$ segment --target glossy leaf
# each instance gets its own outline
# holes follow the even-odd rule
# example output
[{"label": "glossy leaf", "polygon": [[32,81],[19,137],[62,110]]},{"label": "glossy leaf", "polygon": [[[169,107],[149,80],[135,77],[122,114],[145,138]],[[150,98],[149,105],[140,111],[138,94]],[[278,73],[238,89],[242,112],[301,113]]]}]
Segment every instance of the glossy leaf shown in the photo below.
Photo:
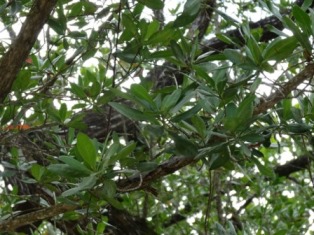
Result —
[{"label": "glossy leaf", "polygon": [[93,143],[89,137],[85,134],[81,133],[79,133],[77,137],[77,148],[80,155],[83,159],[85,164],[91,169],[94,170],[96,169],[96,162],[97,154],[96,149]]}]

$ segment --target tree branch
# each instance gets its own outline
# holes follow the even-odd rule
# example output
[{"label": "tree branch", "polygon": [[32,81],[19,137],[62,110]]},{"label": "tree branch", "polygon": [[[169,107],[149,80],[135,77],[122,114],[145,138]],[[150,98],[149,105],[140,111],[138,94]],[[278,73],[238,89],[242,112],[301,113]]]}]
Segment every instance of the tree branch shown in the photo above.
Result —
[{"label": "tree branch", "polygon": [[275,167],[274,171],[276,174],[277,175],[281,177],[287,177],[291,174],[298,171],[302,170],[307,169],[311,161],[310,157],[305,155],[304,155],[290,161],[282,165]]},{"label": "tree branch", "polygon": [[254,111],[254,115],[259,115],[257,114],[263,113],[267,111],[267,109],[271,108],[280,101],[287,97],[291,92],[292,90],[296,89],[298,85],[299,85],[306,80],[312,78],[314,75],[314,64],[310,63],[298,74],[296,75],[291,79],[279,88],[276,92],[272,94],[268,97],[256,107]]},{"label": "tree branch", "polygon": [[70,205],[60,204],[45,208],[32,212],[15,217],[15,218],[0,222],[0,231],[5,232],[13,231],[17,228],[22,226],[36,222],[36,221],[48,219],[63,213],[77,209],[76,208],[76,206]]},{"label": "tree branch", "polygon": [[37,39],[39,33],[48,19],[51,12],[55,6],[58,0],[35,0],[29,14],[24,23],[16,39],[0,61],[0,103],[2,103],[11,90],[14,81],[18,73],[22,67],[24,62],[29,54],[33,46]]}]

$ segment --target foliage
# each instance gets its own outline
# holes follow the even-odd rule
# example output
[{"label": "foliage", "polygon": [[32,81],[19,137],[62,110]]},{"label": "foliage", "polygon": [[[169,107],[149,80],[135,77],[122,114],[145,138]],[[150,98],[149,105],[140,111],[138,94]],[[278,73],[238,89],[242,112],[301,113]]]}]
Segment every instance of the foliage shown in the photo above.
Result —
[{"label": "foliage", "polygon": [[[312,82],[314,71],[312,48],[314,33],[314,13],[312,1],[281,1],[277,4],[267,1],[250,2],[201,0],[185,1],[169,8],[170,1],[155,0],[117,1],[112,2],[59,0],[50,2],[52,11],[41,0],[0,1],[1,26],[9,37],[0,41],[0,120],[1,130],[0,134],[2,175],[0,218],[0,231],[27,233],[102,234],[109,232],[116,234],[302,234],[309,234],[314,213],[312,164],[313,154],[313,141],[314,101]],[[31,26],[26,22],[46,23],[37,38],[29,34]],[[265,19],[249,18],[263,12]],[[44,8],[48,21],[41,20]],[[23,40],[31,45],[26,45],[18,45]],[[231,7],[238,10],[230,14]],[[18,31],[22,21],[25,25]]]}]

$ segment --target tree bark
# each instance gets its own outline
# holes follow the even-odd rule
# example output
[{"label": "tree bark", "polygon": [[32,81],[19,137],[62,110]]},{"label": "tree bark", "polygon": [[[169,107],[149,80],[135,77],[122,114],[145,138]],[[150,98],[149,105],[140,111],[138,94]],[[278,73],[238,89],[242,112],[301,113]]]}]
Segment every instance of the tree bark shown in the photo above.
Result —
[{"label": "tree bark", "polygon": [[24,23],[17,37],[12,44],[9,49],[1,59],[0,62],[0,103],[2,103],[10,92],[17,75],[22,67],[24,62],[27,58],[33,46],[37,39],[38,35],[42,29],[49,17],[57,2],[57,0],[35,0],[29,14]]}]

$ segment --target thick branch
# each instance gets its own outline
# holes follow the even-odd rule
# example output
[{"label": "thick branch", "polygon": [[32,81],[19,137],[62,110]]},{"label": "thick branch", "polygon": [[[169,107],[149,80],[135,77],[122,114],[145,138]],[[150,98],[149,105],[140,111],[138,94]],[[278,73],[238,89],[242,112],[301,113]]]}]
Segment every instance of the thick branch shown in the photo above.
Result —
[{"label": "thick branch", "polygon": [[2,222],[0,222],[0,231],[4,232],[13,231],[19,227],[36,222],[37,221],[48,219],[63,213],[76,209],[76,206],[71,205],[59,204],[54,206],[45,208],[29,213],[18,216],[12,219],[7,220]]},{"label": "thick branch", "polygon": [[311,161],[309,156],[301,156],[296,159],[294,159],[288,162],[283,165],[280,165],[275,168],[274,171],[276,174],[277,175],[281,177],[287,177],[291,174],[298,171],[302,170],[307,169]]},{"label": "thick branch", "polygon": [[152,182],[162,177],[173,173],[177,170],[182,168],[194,162],[195,162],[194,158],[189,158],[185,157],[175,156],[169,160],[159,165],[156,169],[149,172],[143,175],[139,175],[126,179],[119,181],[117,184],[121,192],[124,192],[131,191],[147,187]]},{"label": "thick branch", "polygon": [[12,44],[9,50],[5,54],[2,58],[0,62],[0,103],[2,103],[11,90],[12,85],[15,79],[23,64],[30,52],[37,38],[39,33],[48,19],[51,12],[55,6],[58,0],[35,0],[33,5],[28,16],[25,21],[16,39]]},{"label": "thick branch", "polygon": [[302,71],[280,87],[276,92],[272,94],[262,102],[255,108],[254,113],[256,115],[263,113],[267,111],[267,109],[271,108],[280,101],[287,97],[287,96],[303,82],[313,77],[314,75],[314,64],[312,63],[308,65]]}]

